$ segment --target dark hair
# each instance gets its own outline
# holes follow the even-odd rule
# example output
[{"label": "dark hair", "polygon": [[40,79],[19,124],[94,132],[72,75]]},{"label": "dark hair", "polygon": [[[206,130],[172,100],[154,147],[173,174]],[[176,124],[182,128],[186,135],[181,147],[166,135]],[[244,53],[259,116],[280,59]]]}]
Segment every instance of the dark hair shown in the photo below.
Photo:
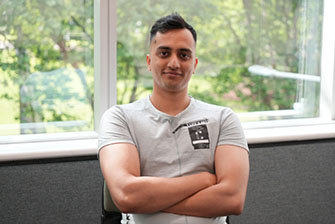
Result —
[{"label": "dark hair", "polygon": [[171,30],[180,29],[184,29],[184,28],[188,29],[191,33],[195,42],[197,41],[197,36],[196,32],[193,27],[186,22],[178,13],[174,13],[167,16],[158,19],[152,27],[150,33],[150,43],[155,36],[156,36],[157,32],[163,33],[167,32]]}]

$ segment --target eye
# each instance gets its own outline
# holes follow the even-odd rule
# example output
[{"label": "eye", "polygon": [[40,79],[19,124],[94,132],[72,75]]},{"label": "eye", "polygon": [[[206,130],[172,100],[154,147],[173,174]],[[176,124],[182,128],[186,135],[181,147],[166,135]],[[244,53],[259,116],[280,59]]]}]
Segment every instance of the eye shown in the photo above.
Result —
[{"label": "eye", "polygon": [[181,59],[186,60],[190,59],[190,55],[186,53],[181,53],[180,56]]},{"label": "eye", "polygon": [[167,57],[169,54],[169,52],[167,51],[160,51],[158,55],[161,57]]}]

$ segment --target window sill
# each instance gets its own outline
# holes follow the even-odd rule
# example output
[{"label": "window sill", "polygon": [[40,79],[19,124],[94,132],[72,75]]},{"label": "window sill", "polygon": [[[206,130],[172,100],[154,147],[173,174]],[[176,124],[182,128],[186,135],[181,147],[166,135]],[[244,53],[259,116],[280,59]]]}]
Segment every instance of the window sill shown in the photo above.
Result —
[{"label": "window sill", "polygon": [[29,160],[34,159],[56,158],[65,157],[72,157],[92,155],[96,155],[98,142],[97,137],[98,136],[96,132],[80,132],[76,133],[68,133],[46,134],[25,135],[17,136],[12,136],[0,137],[0,162],[3,161]]},{"label": "window sill", "polygon": [[[88,132],[86,133],[71,133],[49,134],[14,136],[0,137],[0,161],[8,161],[25,160],[51,158],[70,157],[96,155],[98,143],[96,132]],[[244,123],[243,125],[246,137],[249,144],[255,144],[279,142],[324,139],[335,138],[335,122],[324,121],[324,122],[318,119],[308,119],[308,123],[301,120],[294,126],[288,126],[282,121],[277,121],[248,123]],[[291,125],[292,125],[292,121],[288,121]]]},{"label": "window sill", "polygon": [[294,126],[285,126],[285,124],[280,125],[271,127],[266,125],[264,127],[256,128],[244,127],[245,135],[249,144],[257,144],[277,142],[301,141],[305,140],[309,140],[326,139],[335,138],[335,122],[329,122],[325,123],[316,123],[302,124]]}]

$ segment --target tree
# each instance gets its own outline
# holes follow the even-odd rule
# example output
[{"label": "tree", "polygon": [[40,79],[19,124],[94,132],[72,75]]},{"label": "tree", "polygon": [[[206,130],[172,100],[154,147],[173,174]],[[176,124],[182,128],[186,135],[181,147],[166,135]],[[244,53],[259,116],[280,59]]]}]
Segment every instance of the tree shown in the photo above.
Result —
[{"label": "tree", "polygon": [[[23,104],[19,108],[20,98],[19,91],[26,81],[33,73],[40,72],[46,72],[59,69],[60,67],[74,69],[79,69],[87,74],[78,81],[83,85],[88,85],[89,87],[85,93],[90,105],[91,115],[88,112],[86,119],[92,120],[93,100],[93,24],[93,1],[82,0],[82,7],[78,6],[78,1],[58,1],[24,0],[14,1],[4,0],[0,6],[0,11],[2,15],[0,19],[0,24],[4,24],[0,30],[0,41],[6,46],[1,49],[0,55],[1,61],[0,72],[1,76],[0,80],[2,86],[12,85],[17,87],[13,90],[1,91],[0,98],[9,100],[16,103],[17,107],[23,111]],[[51,112],[43,111],[41,116],[36,116],[41,118],[40,122],[45,122],[61,120],[72,120],[74,116],[70,109],[66,112],[62,112],[64,115],[57,114],[56,111]],[[19,120],[25,122],[26,113],[15,114],[15,120]],[[58,81],[57,85],[61,86],[65,86],[66,79]],[[45,112],[55,114],[52,116],[44,116]],[[77,115],[76,118],[83,118],[83,115]]]}]

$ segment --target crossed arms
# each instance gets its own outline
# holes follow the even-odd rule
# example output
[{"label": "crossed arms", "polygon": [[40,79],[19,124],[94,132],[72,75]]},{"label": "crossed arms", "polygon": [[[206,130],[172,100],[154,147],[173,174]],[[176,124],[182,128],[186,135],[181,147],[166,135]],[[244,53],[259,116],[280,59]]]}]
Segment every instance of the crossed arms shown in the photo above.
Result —
[{"label": "crossed arms", "polygon": [[203,172],[191,175],[172,178],[140,176],[140,164],[138,152],[134,145],[125,143],[106,145],[100,151],[100,164],[102,172],[114,202],[119,209],[125,213],[144,213],[165,212],[184,215],[207,217],[215,217],[236,214],[240,214],[243,209],[246,195],[249,172],[249,158],[248,153],[245,149],[231,145],[221,145],[217,147],[215,155],[215,175],[208,172]]}]

